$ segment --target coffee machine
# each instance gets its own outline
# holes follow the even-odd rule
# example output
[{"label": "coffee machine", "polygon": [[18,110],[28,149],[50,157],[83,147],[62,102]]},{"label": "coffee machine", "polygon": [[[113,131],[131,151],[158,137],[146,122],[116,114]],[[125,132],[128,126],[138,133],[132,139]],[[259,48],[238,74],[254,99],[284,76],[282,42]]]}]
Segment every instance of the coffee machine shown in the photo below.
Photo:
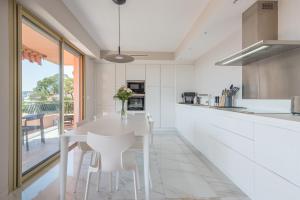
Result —
[{"label": "coffee machine", "polygon": [[194,103],[194,99],[196,95],[196,93],[194,92],[184,92],[183,94],[182,92],[182,97],[183,103],[188,104],[192,104]]}]

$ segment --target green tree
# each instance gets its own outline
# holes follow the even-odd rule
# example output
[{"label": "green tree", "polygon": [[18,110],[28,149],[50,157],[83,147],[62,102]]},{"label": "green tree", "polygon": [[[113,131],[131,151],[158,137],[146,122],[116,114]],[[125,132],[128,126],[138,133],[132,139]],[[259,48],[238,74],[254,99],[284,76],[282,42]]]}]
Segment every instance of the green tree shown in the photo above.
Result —
[{"label": "green tree", "polygon": [[51,76],[43,78],[43,79],[38,81],[36,86],[33,90],[33,93],[31,94],[29,98],[32,100],[44,101],[53,100],[59,100],[57,99],[59,92],[59,75],[57,74]]},{"label": "green tree", "polygon": [[[58,101],[59,89],[59,74],[56,74],[51,76],[43,78],[43,79],[38,81],[36,86],[33,90],[32,94],[29,96],[30,100],[41,101]],[[73,78],[71,78],[66,75],[64,77],[64,99],[67,100],[73,100],[74,85],[73,84]]]},{"label": "green tree", "polygon": [[64,81],[64,97],[66,98],[70,98],[72,100],[74,99],[73,95],[74,91],[73,78],[71,78],[67,76],[65,76]]}]

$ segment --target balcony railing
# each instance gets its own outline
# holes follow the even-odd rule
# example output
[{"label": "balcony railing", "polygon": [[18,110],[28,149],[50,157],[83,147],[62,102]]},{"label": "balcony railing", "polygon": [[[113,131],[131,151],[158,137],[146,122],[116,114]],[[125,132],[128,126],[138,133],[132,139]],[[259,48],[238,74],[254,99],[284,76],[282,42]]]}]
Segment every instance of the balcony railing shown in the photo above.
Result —
[{"label": "balcony railing", "polygon": [[[49,114],[58,113],[60,109],[60,105],[59,102],[36,101],[24,101],[22,104],[22,112],[28,114]],[[64,101],[64,113],[67,114],[72,114],[74,110],[74,101],[71,101],[67,100],[69,101]]]}]

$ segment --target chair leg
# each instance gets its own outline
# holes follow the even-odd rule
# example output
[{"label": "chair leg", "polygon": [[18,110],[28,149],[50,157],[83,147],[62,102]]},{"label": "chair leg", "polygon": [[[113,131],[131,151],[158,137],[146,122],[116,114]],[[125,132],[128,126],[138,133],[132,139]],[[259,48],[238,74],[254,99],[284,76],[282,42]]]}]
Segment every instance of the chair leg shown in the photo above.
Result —
[{"label": "chair leg", "polygon": [[149,172],[149,184],[151,189],[153,189],[152,178],[151,179],[150,169]]},{"label": "chair leg", "polygon": [[91,174],[90,170],[88,170],[87,180],[85,194],[84,200],[87,200],[88,196],[89,185]]},{"label": "chair leg", "polygon": [[84,153],[85,154],[86,153],[80,150],[79,162],[78,165],[76,173],[76,178],[74,190],[74,194],[76,192],[78,184],[80,173],[81,168],[83,160]]},{"label": "chair leg", "polygon": [[153,133],[151,133],[151,139],[150,143],[152,146],[153,142]]},{"label": "chair leg", "polygon": [[139,175],[139,169],[137,165],[136,166],[135,172],[137,181],[136,184],[137,182],[137,187],[139,191],[141,189]]},{"label": "chair leg", "polygon": [[99,193],[100,189],[101,175],[101,171],[100,169],[98,173],[97,184],[97,190]]},{"label": "chair leg", "polygon": [[116,189],[118,192],[119,188],[119,171],[117,171],[116,174]]},{"label": "chair leg", "polygon": [[29,146],[28,135],[28,131],[25,132],[26,144],[26,151],[29,151]]},{"label": "chair leg", "polygon": [[134,189],[135,200],[137,200],[137,176],[135,175],[137,175],[135,170],[134,172],[133,170],[133,175]]},{"label": "chair leg", "polygon": [[109,176],[109,192],[112,192],[112,174],[110,171]]}]

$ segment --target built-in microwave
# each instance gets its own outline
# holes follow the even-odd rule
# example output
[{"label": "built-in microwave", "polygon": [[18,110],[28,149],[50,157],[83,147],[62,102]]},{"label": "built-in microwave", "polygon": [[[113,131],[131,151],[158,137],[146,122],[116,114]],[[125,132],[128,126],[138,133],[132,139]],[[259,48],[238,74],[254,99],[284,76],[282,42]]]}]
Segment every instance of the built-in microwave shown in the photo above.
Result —
[{"label": "built-in microwave", "polygon": [[145,82],[143,81],[127,81],[127,87],[131,89],[135,94],[145,94]]}]

